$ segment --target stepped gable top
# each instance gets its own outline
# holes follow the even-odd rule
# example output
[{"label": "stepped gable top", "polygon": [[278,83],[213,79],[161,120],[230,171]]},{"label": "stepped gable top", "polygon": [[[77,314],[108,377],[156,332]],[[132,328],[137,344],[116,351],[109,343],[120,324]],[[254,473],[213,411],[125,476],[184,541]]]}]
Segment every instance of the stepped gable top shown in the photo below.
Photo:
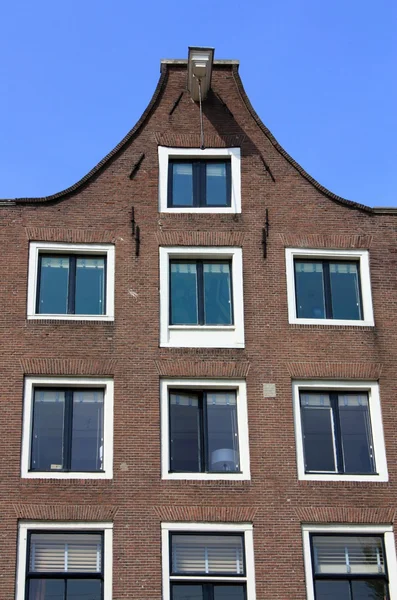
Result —
[{"label": "stepped gable top", "polygon": [[[0,199],[0,207],[21,204],[44,203],[58,201],[68,197],[81,189],[109,163],[125,146],[131,142],[142,127],[158,103],[167,82],[168,69],[176,66],[187,67],[188,59],[161,59],[160,64],[160,77],[153,95],[147,107],[135,125],[112,151],[107,154],[102,160],[81,179],[69,187],[52,195],[41,197],[6,199]],[[251,116],[274,147],[300,174],[324,195],[332,200],[349,208],[360,210],[372,214],[397,214],[397,208],[381,207],[374,208],[346,199],[335,194],[323,186],[307,173],[286,151],[277,141],[271,132],[264,124],[254,109],[246,93],[238,71],[239,67],[239,60],[218,60],[213,60],[213,69],[227,68],[231,70],[237,87],[244,103]]]}]

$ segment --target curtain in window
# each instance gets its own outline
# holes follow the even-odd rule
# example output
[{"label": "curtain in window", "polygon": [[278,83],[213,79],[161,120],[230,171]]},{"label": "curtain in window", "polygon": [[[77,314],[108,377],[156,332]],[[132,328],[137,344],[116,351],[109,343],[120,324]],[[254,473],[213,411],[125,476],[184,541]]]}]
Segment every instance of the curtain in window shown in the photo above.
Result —
[{"label": "curtain in window", "polygon": [[102,536],[99,534],[66,534],[38,533],[31,535],[30,542],[30,549],[29,570],[36,573],[45,572],[64,572],[101,573],[102,547]]},{"label": "curtain in window", "polygon": [[242,536],[202,535],[184,535],[172,534],[172,572],[175,574],[205,574],[209,575],[213,574],[244,575],[243,547],[243,540]]},{"label": "curtain in window", "polygon": [[315,570],[316,574],[359,574],[366,575],[385,574],[385,565],[382,538],[373,536],[313,536],[313,543]]}]

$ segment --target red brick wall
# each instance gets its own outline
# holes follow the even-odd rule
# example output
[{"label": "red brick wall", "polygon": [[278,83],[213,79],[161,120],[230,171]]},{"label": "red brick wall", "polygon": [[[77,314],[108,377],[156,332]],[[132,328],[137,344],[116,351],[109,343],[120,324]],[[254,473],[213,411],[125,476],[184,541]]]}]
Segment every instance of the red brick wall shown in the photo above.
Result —
[{"label": "red brick wall", "polygon": [[[277,149],[248,112],[231,67],[214,67],[213,89],[227,105],[229,112],[214,93],[204,103],[205,138],[207,146],[242,146],[242,213],[238,215],[158,214],[158,144],[199,146],[199,111],[186,92],[170,117],[169,112],[186,84],[186,67],[169,66],[166,84],[152,113],[138,133],[110,162],[79,190],[57,201],[1,207],[0,214],[2,253],[0,284],[1,395],[0,414],[0,599],[14,598],[17,519],[114,520],[114,599],[161,599],[160,520],[253,521],[258,600],[301,600],[305,599],[301,522],[391,523],[395,516],[397,489],[396,325],[397,291],[396,216],[369,213],[331,200],[298,172]],[[73,481],[21,480],[20,461],[23,383],[24,374],[89,375],[113,375],[115,380],[114,479],[110,481]],[[312,482],[297,480],[291,389],[291,377],[379,378],[390,483]],[[246,377],[247,383],[252,481],[248,482],[160,481],[159,376]],[[241,244],[244,264],[245,349],[159,349],[159,292],[158,245],[208,245]],[[28,240],[116,243],[115,323],[26,321]],[[304,247],[369,248],[376,327],[301,326],[288,324],[284,247],[291,244]],[[130,220],[132,206],[141,232],[141,253],[136,258]],[[270,222],[267,259],[263,260],[262,234],[267,208]],[[263,399],[263,383],[276,383],[277,398]],[[133,180],[128,176],[142,152],[146,155]],[[275,180],[264,170],[263,157]]]}]

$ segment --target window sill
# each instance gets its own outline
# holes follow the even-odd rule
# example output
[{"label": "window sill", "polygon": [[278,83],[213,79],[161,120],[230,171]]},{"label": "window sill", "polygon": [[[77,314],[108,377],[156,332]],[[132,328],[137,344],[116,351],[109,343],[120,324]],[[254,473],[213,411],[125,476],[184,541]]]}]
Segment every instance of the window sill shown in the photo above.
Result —
[{"label": "window sill", "polygon": [[301,476],[300,475],[299,480],[304,481],[313,481],[336,482],[360,482],[364,483],[375,482],[389,482],[388,474],[356,475],[326,474],[305,474]]},{"label": "window sill", "polygon": [[227,331],[232,331],[237,328],[233,325],[229,326],[219,325],[169,325],[169,330],[196,331],[208,330]]},{"label": "window sill", "polygon": [[99,480],[108,479],[113,479],[113,473],[109,472],[50,472],[46,471],[42,472],[35,471],[33,472],[27,472],[21,473],[21,479],[42,479],[63,480],[80,479]]},{"label": "window sill", "polygon": [[289,324],[304,325],[316,325],[339,326],[344,326],[367,327],[374,327],[375,325],[374,320],[363,321],[365,320],[353,320],[331,319],[312,319],[298,318],[294,318],[289,321]]},{"label": "window sill", "polygon": [[44,320],[59,321],[114,321],[114,316],[106,315],[85,315],[81,314],[77,315],[55,314],[34,314],[30,315],[27,315],[27,319],[30,320],[40,321]]},{"label": "window sill", "polygon": [[197,213],[206,214],[237,214],[236,208],[232,207],[167,207],[162,209],[159,213],[180,214],[182,213],[187,214],[199,214]]},{"label": "window sill", "polygon": [[249,473],[245,473],[239,472],[241,473],[167,473],[162,476],[162,480],[175,480],[198,481],[250,481],[251,477]]}]

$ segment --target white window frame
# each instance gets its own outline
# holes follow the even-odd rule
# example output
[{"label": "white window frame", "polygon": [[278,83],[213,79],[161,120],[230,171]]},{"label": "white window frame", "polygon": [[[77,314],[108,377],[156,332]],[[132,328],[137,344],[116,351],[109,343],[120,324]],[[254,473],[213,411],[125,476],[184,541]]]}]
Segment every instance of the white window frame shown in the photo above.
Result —
[{"label": "white window frame", "polygon": [[306,583],[307,600],[315,600],[312,562],[310,542],[310,534],[327,534],[356,535],[365,534],[382,535],[384,540],[387,567],[387,571],[389,579],[389,592],[390,600],[397,600],[397,562],[393,527],[388,525],[318,525],[304,524],[302,527],[304,563]]},{"label": "white window frame", "polygon": [[[54,320],[114,321],[114,315],[115,264],[115,249],[114,245],[108,244],[73,244],[46,242],[30,242],[29,253],[28,284],[27,307],[27,316],[28,320],[34,319],[39,320],[49,319]],[[106,314],[102,315],[68,314],[45,314],[36,312],[36,306],[38,282],[39,272],[38,274],[39,258],[39,254],[67,254],[106,255]]]},{"label": "white window frame", "polygon": [[[88,377],[81,378],[75,377],[26,377],[24,387],[23,421],[21,463],[21,477],[33,479],[113,479],[113,429],[114,385],[113,379]],[[31,440],[32,432],[34,387],[45,387],[52,388],[57,387],[80,388],[98,388],[104,390],[104,427],[103,472],[65,472],[29,471],[31,455]]]},{"label": "white window frame", "polygon": [[[253,542],[253,526],[249,523],[233,524],[205,523],[174,523],[166,522],[161,524],[162,534],[162,574],[163,600],[170,600],[170,581],[178,581],[227,582],[246,583],[246,600],[256,600],[255,577],[254,551]],[[244,542],[246,569],[246,574],[244,577],[206,576],[170,576],[170,532],[188,532],[192,534],[209,533],[217,533],[221,534],[228,533],[244,534]]]},{"label": "white window frame", "polygon": [[[159,170],[159,212],[166,213],[241,213],[241,153],[240,148],[210,148],[206,149],[190,148],[173,148],[158,146]],[[189,158],[196,159],[230,159],[231,163],[231,207],[176,207],[172,208],[167,206],[168,194],[168,175],[169,159],[185,159]]]},{"label": "white window frame", "polygon": [[[160,247],[159,251],[160,269],[160,347],[224,348],[245,348],[244,335],[243,280],[242,249],[237,247]],[[231,260],[232,293],[234,324],[226,326],[208,325],[169,325],[170,292],[170,280],[169,271],[170,259],[186,259]]]},{"label": "white window frame", "polygon": [[[250,462],[248,428],[247,401],[246,382],[242,380],[198,379],[173,379],[161,379],[160,384],[161,419],[161,461],[162,479],[185,480],[250,480]],[[169,389],[196,390],[230,390],[236,392],[239,453],[240,466],[241,472],[237,473],[182,473],[169,473],[170,462],[169,441],[170,434],[169,423]]]},{"label": "white window frame", "polygon": [[[285,252],[286,254],[286,268],[289,324],[306,324],[366,326],[374,326],[374,322],[370,275],[369,260],[369,252],[366,250],[338,250],[287,248]],[[360,268],[360,276],[363,320],[333,319],[318,319],[298,318],[296,307],[296,292],[295,281],[294,260],[301,258],[305,259],[346,260],[358,260]]]},{"label": "white window frame", "polygon": [[16,582],[16,591],[15,600],[25,600],[26,578],[27,559],[28,547],[28,533],[40,530],[51,531],[55,533],[58,531],[79,532],[87,531],[103,532],[104,536],[103,553],[103,597],[107,600],[112,600],[112,583],[113,561],[113,523],[109,522],[97,523],[99,522],[56,522],[20,521],[18,531],[17,561]]},{"label": "white window frame", "polygon": [[[388,474],[382,417],[379,389],[379,384],[375,382],[356,381],[314,380],[292,381],[292,390],[294,414],[298,480],[323,481],[345,481],[368,482],[388,482]],[[370,419],[371,423],[375,462],[377,474],[367,475],[356,475],[329,473],[314,474],[310,473],[305,473],[304,454],[300,400],[300,393],[302,389],[312,391],[325,391],[329,390],[353,392],[364,392],[368,393]]]}]

